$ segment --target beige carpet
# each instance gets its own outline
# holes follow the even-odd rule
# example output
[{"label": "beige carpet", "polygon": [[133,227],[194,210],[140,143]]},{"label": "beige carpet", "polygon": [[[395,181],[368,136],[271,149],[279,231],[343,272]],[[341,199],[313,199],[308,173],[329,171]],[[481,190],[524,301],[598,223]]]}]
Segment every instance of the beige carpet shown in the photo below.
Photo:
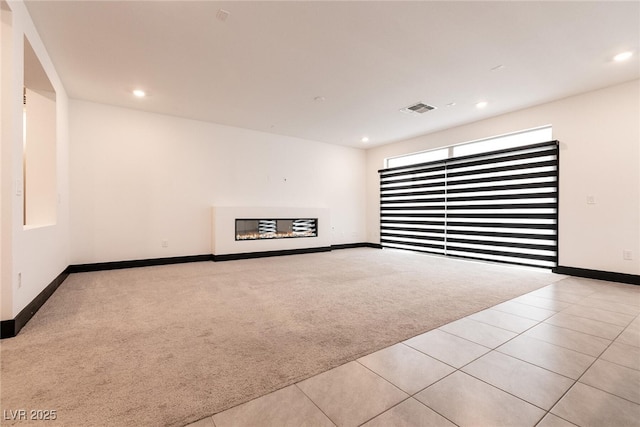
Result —
[{"label": "beige carpet", "polygon": [[324,253],[238,261],[197,263],[77,274],[71,275],[16,338],[1,341],[1,410],[30,409],[57,410],[57,420],[46,425],[85,426],[181,426],[444,324],[558,280],[562,277],[543,271],[454,260],[394,250],[352,249]]}]

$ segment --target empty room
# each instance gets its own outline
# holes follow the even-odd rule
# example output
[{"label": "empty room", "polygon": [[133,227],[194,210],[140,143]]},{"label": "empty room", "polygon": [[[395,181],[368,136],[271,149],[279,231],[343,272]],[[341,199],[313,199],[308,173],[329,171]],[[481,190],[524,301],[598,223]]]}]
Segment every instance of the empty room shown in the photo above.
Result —
[{"label": "empty room", "polygon": [[564,427],[639,426],[640,407],[640,1],[56,1],[0,0],[0,201],[0,424],[10,426],[395,426]]}]

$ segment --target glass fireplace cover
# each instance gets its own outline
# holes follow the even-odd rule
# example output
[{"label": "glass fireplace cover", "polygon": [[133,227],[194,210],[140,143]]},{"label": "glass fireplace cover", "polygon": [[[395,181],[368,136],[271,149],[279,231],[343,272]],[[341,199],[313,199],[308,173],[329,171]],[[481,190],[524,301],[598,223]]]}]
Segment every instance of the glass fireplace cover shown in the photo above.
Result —
[{"label": "glass fireplace cover", "polygon": [[318,218],[306,218],[304,219],[236,219],[235,223],[236,233],[235,241],[244,240],[276,239],[287,238],[317,237],[318,229]]}]

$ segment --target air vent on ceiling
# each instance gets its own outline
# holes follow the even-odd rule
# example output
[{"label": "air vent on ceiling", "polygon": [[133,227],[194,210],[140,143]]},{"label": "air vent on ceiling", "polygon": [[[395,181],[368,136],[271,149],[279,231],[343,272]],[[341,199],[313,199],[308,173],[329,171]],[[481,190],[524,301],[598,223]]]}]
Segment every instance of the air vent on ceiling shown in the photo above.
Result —
[{"label": "air vent on ceiling", "polygon": [[216,14],[216,17],[218,20],[223,22],[227,20],[227,19],[230,15],[230,12],[226,10],[222,9],[219,9]]},{"label": "air vent on ceiling", "polygon": [[405,113],[414,115],[426,113],[427,112],[436,109],[437,107],[420,102],[417,103],[412,105],[404,108],[400,110],[400,111]]}]

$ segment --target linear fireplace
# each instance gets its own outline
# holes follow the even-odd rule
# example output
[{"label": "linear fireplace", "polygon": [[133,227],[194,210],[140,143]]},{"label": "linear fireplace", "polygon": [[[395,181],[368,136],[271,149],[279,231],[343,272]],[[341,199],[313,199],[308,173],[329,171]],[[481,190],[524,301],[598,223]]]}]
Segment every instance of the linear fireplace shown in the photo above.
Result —
[{"label": "linear fireplace", "polygon": [[318,237],[318,218],[303,218],[299,219],[235,219],[235,241],[251,240],[274,239],[312,237]]},{"label": "linear fireplace", "polygon": [[269,206],[214,206],[212,210],[212,225],[211,246],[214,257],[222,257],[237,254],[265,253],[270,252],[306,250],[331,247],[332,240],[330,209],[321,207]]}]

